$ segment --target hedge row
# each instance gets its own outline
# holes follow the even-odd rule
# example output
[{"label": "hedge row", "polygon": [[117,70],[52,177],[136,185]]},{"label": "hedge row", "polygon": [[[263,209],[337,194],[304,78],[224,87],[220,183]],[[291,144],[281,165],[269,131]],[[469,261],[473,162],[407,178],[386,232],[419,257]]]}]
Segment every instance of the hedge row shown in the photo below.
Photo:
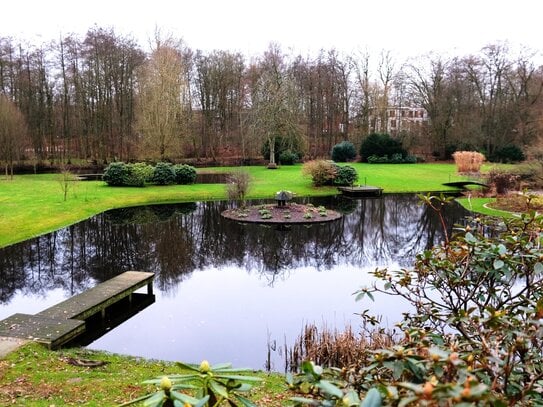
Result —
[{"label": "hedge row", "polygon": [[182,164],[174,165],[170,163],[160,162],[154,166],[144,163],[135,163],[113,162],[104,171],[103,179],[109,186],[128,186],[143,187],[149,183],[160,185],[185,184],[191,184],[195,182],[196,176],[196,169],[190,165]]}]

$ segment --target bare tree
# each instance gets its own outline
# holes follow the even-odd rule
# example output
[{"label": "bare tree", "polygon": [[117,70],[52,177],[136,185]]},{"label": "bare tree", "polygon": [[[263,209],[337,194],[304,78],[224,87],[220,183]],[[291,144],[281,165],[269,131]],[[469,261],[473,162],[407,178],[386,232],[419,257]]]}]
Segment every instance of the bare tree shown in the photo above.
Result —
[{"label": "bare tree", "polygon": [[300,138],[301,134],[299,123],[298,105],[294,83],[286,68],[283,55],[277,46],[271,45],[258,65],[259,76],[253,86],[251,97],[252,107],[251,105],[250,121],[251,131],[256,141],[263,143],[268,143],[270,150],[270,160],[268,168],[276,168],[275,157],[275,141],[278,136],[285,142],[294,144],[296,140]]},{"label": "bare tree", "polygon": [[23,115],[13,102],[9,100],[7,96],[0,94],[0,160],[4,162],[6,179],[13,179],[13,167],[14,163],[20,156],[25,145],[26,131],[26,124]]},{"label": "bare tree", "polygon": [[155,46],[150,58],[142,69],[139,84],[140,104],[138,114],[138,127],[143,137],[143,153],[151,157],[162,159],[181,154],[186,110],[186,95],[188,91],[188,87],[182,55],[182,44],[178,41],[168,38],[164,41],[157,37]]}]

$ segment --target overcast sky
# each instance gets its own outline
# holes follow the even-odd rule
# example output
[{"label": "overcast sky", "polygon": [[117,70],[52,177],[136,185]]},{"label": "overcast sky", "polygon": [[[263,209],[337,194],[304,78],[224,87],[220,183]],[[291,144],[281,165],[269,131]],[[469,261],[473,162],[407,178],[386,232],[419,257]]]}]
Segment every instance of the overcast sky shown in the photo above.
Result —
[{"label": "overcast sky", "polygon": [[225,49],[250,55],[262,53],[271,41],[279,43],[284,50],[303,54],[314,53],[321,49],[335,48],[348,53],[360,49],[393,51],[401,58],[423,54],[431,51],[460,55],[475,53],[487,44],[507,41],[513,49],[522,44],[542,53],[541,31],[543,4],[541,0],[333,0],[278,0],[270,1],[248,0],[145,0],[2,0],[0,7],[0,36],[12,36],[19,39],[29,39],[33,44],[57,38],[62,34],[73,33],[83,34],[94,25],[114,28],[117,34],[132,36],[145,48],[156,27],[183,39],[191,48],[204,50]]}]

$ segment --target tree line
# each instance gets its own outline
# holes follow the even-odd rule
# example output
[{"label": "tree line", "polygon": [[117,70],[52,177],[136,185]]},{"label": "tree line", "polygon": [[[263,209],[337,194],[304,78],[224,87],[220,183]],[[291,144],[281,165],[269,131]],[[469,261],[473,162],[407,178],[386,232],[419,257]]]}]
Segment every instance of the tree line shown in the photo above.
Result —
[{"label": "tree line", "polygon": [[260,55],[250,58],[237,52],[218,50],[207,52],[192,49],[181,40],[156,34],[150,51],[146,52],[132,38],[116,34],[113,29],[94,27],[83,36],[69,35],[38,45],[27,44],[12,38],[0,38],[0,159],[8,166],[20,159],[69,163],[76,159],[105,163],[117,160],[197,160],[219,163],[228,156],[243,161],[259,156],[263,143],[273,148],[277,139],[309,158],[328,156],[336,143],[346,139],[358,145],[372,132],[389,132],[390,107],[424,108],[429,120],[416,127],[405,126],[392,132],[407,148],[420,154],[441,158],[458,148],[476,149],[490,156],[497,150],[511,144],[524,148],[541,139],[543,110],[543,67],[535,63],[535,53],[529,50],[513,53],[506,44],[488,45],[476,55],[447,57],[431,54],[400,62],[392,52],[343,54],[333,49],[309,56],[287,54],[273,43]]}]

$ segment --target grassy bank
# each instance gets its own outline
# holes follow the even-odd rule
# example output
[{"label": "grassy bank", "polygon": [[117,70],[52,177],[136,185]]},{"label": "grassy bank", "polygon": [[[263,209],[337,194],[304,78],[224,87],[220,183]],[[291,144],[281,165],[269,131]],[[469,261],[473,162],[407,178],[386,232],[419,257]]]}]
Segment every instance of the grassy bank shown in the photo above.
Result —
[{"label": "grassy bank", "polygon": [[[62,190],[58,175],[52,174],[16,176],[12,181],[0,180],[0,248],[74,223],[109,209],[146,204],[183,202],[226,199],[225,185],[215,184],[205,184],[166,186],[148,186],[144,188],[122,188],[110,187],[101,181],[90,181],[78,182],[66,201],[63,200]],[[441,185],[446,182],[463,179],[457,175],[453,164],[377,165],[353,163],[359,175],[359,183],[383,187],[385,193],[439,191],[450,189]],[[313,188],[310,178],[302,176],[301,165],[283,167],[277,170],[268,170],[263,167],[243,167],[252,175],[253,183],[248,198],[272,198],[276,191],[283,189],[293,191],[299,196],[331,195],[337,193],[336,188],[330,187]],[[231,172],[235,168],[221,167],[202,170],[209,172]]]},{"label": "grassy bank", "polygon": [[[0,405],[26,406],[31,407],[72,406],[115,406],[155,390],[154,386],[139,384],[145,380],[166,375],[185,373],[172,363],[148,360],[80,349],[57,351],[50,351],[38,344],[31,343],[9,354],[4,360],[0,360]],[[257,373],[264,380],[256,386],[249,397],[260,406],[281,406],[281,400],[288,398],[283,376],[278,374]],[[106,362],[103,366],[93,368],[71,365],[70,359],[87,359]]]}]

